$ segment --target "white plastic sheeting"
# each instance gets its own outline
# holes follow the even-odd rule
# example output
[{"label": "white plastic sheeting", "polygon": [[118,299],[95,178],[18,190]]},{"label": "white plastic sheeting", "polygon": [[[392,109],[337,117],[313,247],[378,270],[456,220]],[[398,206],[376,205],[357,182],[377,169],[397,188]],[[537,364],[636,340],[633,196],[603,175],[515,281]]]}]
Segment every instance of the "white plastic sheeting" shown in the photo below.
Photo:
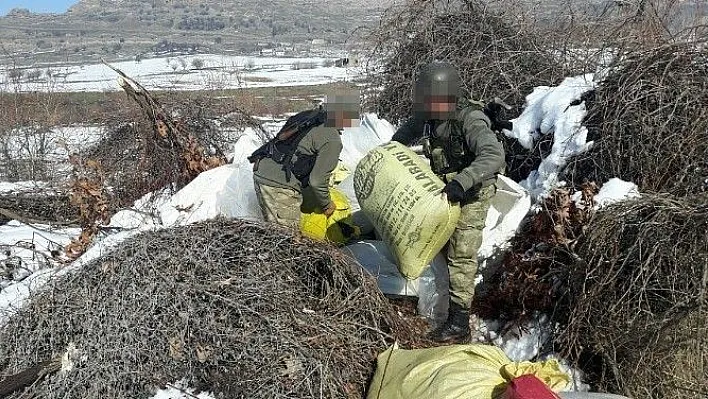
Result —
[{"label": "white plastic sheeting", "polygon": [[432,319],[444,317],[447,311],[448,285],[448,273],[446,259],[441,253],[436,256],[420,277],[413,279],[407,279],[401,275],[395,263],[395,259],[383,241],[364,240],[346,246],[343,251],[358,262],[364,269],[377,279],[378,287],[383,293],[393,295],[414,296],[419,298],[417,309],[419,314]]},{"label": "white plastic sheeting", "polygon": [[159,227],[168,227],[192,223],[210,219],[219,216],[252,220],[263,220],[257,200],[254,187],[252,167],[248,162],[237,164],[228,164],[202,173],[186,186],[169,198],[159,197],[157,201],[138,201],[133,209],[122,210],[114,215],[111,219],[110,227],[118,227],[126,229],[134,229],[152,225]]},{"label": "white plastic sheeting", "polygon": [[530,210],[531,204],[531,198],[528,192],[517,183],[505,176],[499,175],[496,183],[497,192],[491,203],[487,216],[483,233],[483,240],[478,254],[482,267],[496,260],[496,256],[506,247],[509,241],[515,234],[522,220]]}]

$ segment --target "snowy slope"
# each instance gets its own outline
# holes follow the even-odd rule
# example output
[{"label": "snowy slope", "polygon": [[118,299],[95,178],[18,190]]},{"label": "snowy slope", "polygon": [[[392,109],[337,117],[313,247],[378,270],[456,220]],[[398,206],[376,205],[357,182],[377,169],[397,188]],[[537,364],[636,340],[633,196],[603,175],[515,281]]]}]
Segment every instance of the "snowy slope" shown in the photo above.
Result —
[{"label": "snowy slope", "polygon": [[[79,126],[56,127],[50,130],[46,130],[27,128],[13,130],[5,137],[3,150],[7,152],[7,157],[15,161],[43,161],[47,165],[49,177],[61,178],[66,176],[71,171],[68,163],[69,155],[81,149],[96,143],[103,137],[103,128],[96,126]],[[9,186],[16,190],[21,187],[13,184]]]},{"label": "snowy slope", "polygon": [[[149,90],[162,89],[187,90],[218,89],[229,89],[245,87],[269,87],[326,84],[338,81],[350,80],[359,76],[359,69],[353,68],[325,67],[327,58],[290,58],[207,55],[155,58],[138,61],[124,61],[111,64],[139,82]],[[79,92],[88,91],[121,91],[117,79],[118,75],[104,64],[97,64],[41,67],[38,71],[42,73],[38,79],[29,81],[25,78],[16,83],[10,79],[10,67],[0,65],[0,86],[15,91]],[[196,69],[194,62],[200,67]]]}]

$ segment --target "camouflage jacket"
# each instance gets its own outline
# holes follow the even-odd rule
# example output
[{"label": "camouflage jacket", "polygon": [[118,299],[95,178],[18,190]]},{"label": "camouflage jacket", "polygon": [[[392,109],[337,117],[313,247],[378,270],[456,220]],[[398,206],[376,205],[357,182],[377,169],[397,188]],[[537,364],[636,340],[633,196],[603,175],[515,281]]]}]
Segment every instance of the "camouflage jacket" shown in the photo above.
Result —
[{"label": "camouflage jacket", "polygon": [[446,182],[453,180],[458,182],[468,194],[468,198],[474,197],[479,189],[494,184],[497,174],[503,173],[506,166],[504,148],[490,128],[491,122],[477,104],[458,108],[456,118],[451,120],[436,120],[428,121],[412,118],[403,123],[391,139],[406,145],[423,144],[426,155],[430,160],[433,171]]},{"label": "camouflage jacket", "polygon": [[304,190],[299,180],[292,176],[288,183],[285,172],[281,165],[269,158],[264,158],[259,162],[258,170],[254,172],[254,180],[263,185],[294,189],[303,195],[303,204],[302,209],[309,212],[317,208],[323,209],[330,204],[329,183],[331,174],[337,166],[343,146],[339,130],[334,127],[329,127],[322,125],[314,128],[307,133],[298,144],[297,152],[306,156],[316,155],[313,168],[309,175],[309,184]]}]

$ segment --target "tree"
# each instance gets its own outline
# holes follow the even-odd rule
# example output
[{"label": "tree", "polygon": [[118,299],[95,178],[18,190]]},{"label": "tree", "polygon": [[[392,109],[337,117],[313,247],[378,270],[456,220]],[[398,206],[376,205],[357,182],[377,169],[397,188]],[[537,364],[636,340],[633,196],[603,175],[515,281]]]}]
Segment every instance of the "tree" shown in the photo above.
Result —
[{"label": "tree", "polygon": [[191,63],[193,68],[195,69],[199,69],[203,68],[204,64],[204,62],[202,59],[198,58],[194,58]]}]

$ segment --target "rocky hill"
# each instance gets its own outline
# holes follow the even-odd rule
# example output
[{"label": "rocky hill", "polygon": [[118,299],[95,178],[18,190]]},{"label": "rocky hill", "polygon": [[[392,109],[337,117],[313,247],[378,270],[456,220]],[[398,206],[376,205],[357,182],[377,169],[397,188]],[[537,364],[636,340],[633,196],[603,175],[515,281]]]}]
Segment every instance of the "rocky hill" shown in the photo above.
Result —
[{"label": "rocky hill", "polygon": [[346,43],[351,43],[352,34],[357,28],[371,26],[377,23],[384,8],[390,4],[391,0],[320,0],[274,0],[268,1],[250,0],[82,0],[63,14],[34,14],[22,9],[16,9],[0,19],[0,51],[6,63],[11,54],[14,62],[21,63],[50,60],[78,61],[90,59],[134,57],[156,52],[232,52],[253,54],[261,51],[296,55],[319,54],[329,50],[343,50]]}]

